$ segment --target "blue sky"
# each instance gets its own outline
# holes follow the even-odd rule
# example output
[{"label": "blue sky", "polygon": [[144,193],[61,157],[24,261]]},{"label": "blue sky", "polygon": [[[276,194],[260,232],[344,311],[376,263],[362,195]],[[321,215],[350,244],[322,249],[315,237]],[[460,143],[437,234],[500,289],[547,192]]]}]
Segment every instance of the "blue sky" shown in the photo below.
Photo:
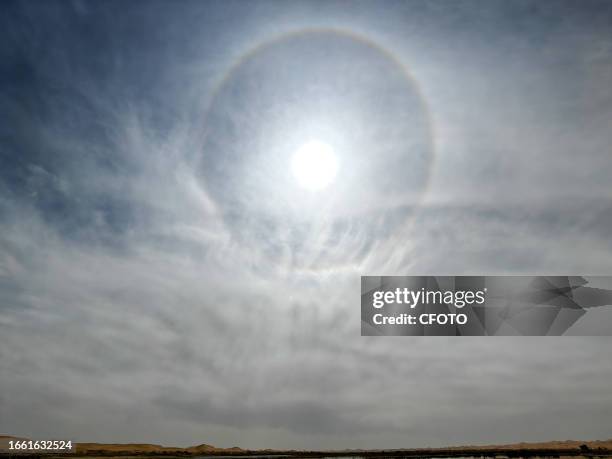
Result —
[{"label": "blue sky", "polygon": [[[0,432],[31,437],[71,438],[82,441],[146,441],[182,445],[200,443],[257,448],[389,448],[576,438],[608,438],[612,411],[610,338],[470,339],[369,338],[360,336],[359,275],[420,274],[551,274],[606,275],[612,273],[611,240],[612,3],[590,1],[215,2],[23,1],[2,3],[0,19]],[[296,147],[316,137],[334,145],[341,165],[332,188],[314,195],[297,188],[286,166]],[[581,319],[605,335],[612,333],[612,319],[592,310]]]}]

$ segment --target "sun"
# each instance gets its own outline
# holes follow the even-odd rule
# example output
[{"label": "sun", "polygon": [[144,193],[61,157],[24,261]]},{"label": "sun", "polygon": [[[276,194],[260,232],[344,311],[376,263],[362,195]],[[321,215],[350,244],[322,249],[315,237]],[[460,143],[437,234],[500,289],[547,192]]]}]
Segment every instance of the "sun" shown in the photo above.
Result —
[{"label": "sun", "polygon": [[319,191],[329,186],[335,179],[338,169],[338,163],[332,147],[326,143],[318,141],[309,141],[298,148],[293,157],[292,162],[292,171],[295,178],[300,186],[310,191]]}]

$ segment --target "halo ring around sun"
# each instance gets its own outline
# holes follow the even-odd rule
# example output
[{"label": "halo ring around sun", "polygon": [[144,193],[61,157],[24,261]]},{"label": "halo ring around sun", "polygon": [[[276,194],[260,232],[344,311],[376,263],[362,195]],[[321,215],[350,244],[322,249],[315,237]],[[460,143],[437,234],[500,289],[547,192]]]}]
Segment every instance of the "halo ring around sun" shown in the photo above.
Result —
[{"label": "halo ring around sun", "polygon": [[[346,30],[331,28],[306,28],[279,35],[268,40],[264,40],[247,51],[234,61],[222,75],[215,86],[204,110],[204,120],[207,125],[219,96],[235,73],[247,63],[268,49],[294,39],[323,36],[333,36],[351,41],[357,44],[368,48],[380,55],[399,69],[408,87],[410,87],[418,101],[423,116],[426,134],[424,141],[426,145],[426,159],[423,172],[423,185],[419,188],[417,196],[413,205],[415,209],[419,207],[428,191],[432,169],[435,162],[435,141],[434,130],[428,105],[417,82],[401,61],[392,53],[377,43],[365,36]],[[218,202],[208,183],[205,172],[202,185],[215,202],[229,230],[233,232],[237,224],[235,216],[226,216],[225,202]],[[203,132],[202,149],[206,143],[209,132],[205,128]],[[207,169],[199,163],[196,168],[204,171]],[[410,222],[414,216],[415,212],[411,212],[408,218]],[[207,151],[203,151],[205,156]]]}]

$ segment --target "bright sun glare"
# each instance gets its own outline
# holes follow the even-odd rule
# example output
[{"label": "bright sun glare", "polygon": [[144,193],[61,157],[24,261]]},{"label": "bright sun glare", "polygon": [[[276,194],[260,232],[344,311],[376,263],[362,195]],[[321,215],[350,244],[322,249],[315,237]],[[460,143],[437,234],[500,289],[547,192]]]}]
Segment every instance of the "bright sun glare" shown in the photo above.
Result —
[{"label": "bright sun glare", "polygon": [[311,191],[317,191],[323,189],[332,183],[337,173],[338,165],[334,152],[331,146],[325,143],[317,141],[311,141],[304,144],[295,152],[292,162],[292,171],[296,179],[300,186]]}]

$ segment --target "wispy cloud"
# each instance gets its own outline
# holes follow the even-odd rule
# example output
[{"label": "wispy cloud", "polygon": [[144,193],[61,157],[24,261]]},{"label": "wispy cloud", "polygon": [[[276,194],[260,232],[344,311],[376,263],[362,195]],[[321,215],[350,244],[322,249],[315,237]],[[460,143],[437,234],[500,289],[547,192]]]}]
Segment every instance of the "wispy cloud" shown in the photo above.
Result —
[{"label": "wispy cloud", "polygon": [[[549,3],[533,21],[527,11],[541,3],[508,5],[461,2],[452,8],[390,2],[386,13],[377,5],[357,2],[352,24],[340,4],[329,3],[318,13],[309,4],[179,3],[48,3],[22,2],[9,6],[1,15],[2,107],[0,178],[0,431],[14,434],[105,441],[207,442],[223,446],[264,447],[400,447],[485,442],[608,437],[612,404],[609,338],[475,339],[368,338],[359,336],[359,275],[364,274],[608,274],[612,266],[609,235],[610,220],[609,97],[610,12],[586,5],[567,16],[568,3]],[[311,128],[336,138],[348,158],[373,151],[381,155],[368,159],[387,174],[372,175],[363,189],[378,195],[370,202],[343,201],[335,207],[304,206],[272,182],[262,198],[228,176],[223,147],[239,150],[256,145],[257,133],[230,130],[263,122],[281,143],[305,128],[280,114],[259,112],[269,99],[253,97],[248,105],[232,91],[246,91],[244,80],[230,81],[216,103],[227,109],[227,124],[206,117],[212,92],[234,57],[253,47],[248,36],[265,36],[273,17],[292,25],[326,26],[330,13],[345,27],[368,30],[410,67],[428,104],[435,134],[435,154],[428,191],[421,206],[414,206],[415,193],[399,193],[412,170],[385,163],[402,136],[370,143],[396,124],[382,102],[365,115],[369,127],[358,133],[357,106]],[[404,88],[395,76],[376,75],[374,88]],[[612,321],[604,315],[596,317],[609,334]],[[326,128],[333,124],[351,128],[342,134]],[[394,67],[372,50],[377,65]],[[352,52],[370,48],[338,42]],[[332,210],[340,208],[346,217],[335,221]],[[363,152],[350,142],[365,139]],[[226,170],[215,183],[215,166]],[[283,93],[271,93],[278,108]],[[288,56],[288,48],[279,48],[276,56]],[[272,218],[258,218],[257,208]]]}]

